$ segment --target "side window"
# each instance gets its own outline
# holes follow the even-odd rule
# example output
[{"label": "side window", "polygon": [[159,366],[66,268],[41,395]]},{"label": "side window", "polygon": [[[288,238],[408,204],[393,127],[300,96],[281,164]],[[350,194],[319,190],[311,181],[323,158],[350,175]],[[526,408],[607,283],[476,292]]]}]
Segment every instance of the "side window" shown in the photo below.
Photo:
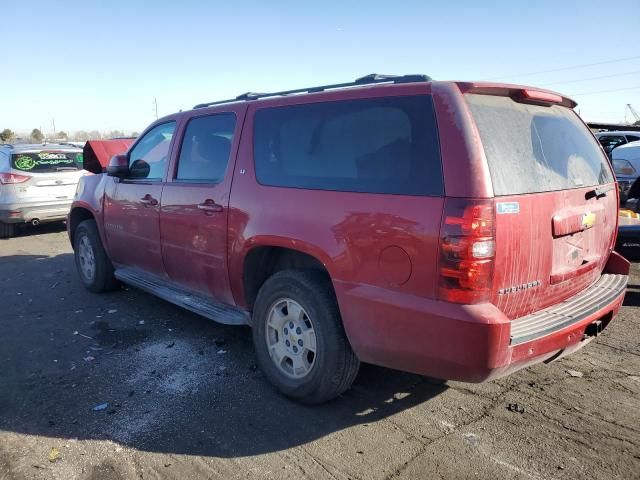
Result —
[{"label": "side window", "polygon": [[190,120],[186,128],[181,148],[175,180],[181,181],[205,183],[218,183],[223,181],[229,159],[236,121],[236,116],[232,113],[223,113],[207,116],[194,118]]},{"label": "side window", "polygon": [[426,95],[328,102],[261,109],[256,113],[254,131],[254,155],[257,180],[263,185],[327,190],[412,195],[443,195],[443,183],[437,130],[431,97]]},{"label": "side window", "polygon": [[161,180],[168,160],[170,144],[177,124],[173,121],[156,126],[142,137],[131,152],[129,158],[130,178],[156,180]]},{"label": "side window", "polygon": [[640,135],[637,136],[633,135],[626,135],[627,140],[628,142],[632,142],[640,140]]}]

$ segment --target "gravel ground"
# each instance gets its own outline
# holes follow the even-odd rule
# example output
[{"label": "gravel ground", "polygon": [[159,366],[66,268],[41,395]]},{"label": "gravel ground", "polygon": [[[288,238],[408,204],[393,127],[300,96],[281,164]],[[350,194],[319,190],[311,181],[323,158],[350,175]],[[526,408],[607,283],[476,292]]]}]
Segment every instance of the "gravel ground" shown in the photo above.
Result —
[{"label": "gravel ground", "polygon": [[[50,225],[25,230],[18,238],[0,241],[0,479],[112,479],[195,478],[388,479],[430,478],[545,479],[549,478],[620,479],[640,478],[640,270],[635,264],[625,305],[616,321],[597,340],[575,354],[551,364],[528,368],[505,379],[477,385],[449,382],[441,386],[425,378],[365,365],[351,390],[335,401],[319,407],[302,407],[279,396],[256,367],[248,328],[221,326],[131,288],[100,296],[85,292],[76,276],[71,249],[62,226]],[[516,402],[525,412],[512,412],[506,407]]]}]

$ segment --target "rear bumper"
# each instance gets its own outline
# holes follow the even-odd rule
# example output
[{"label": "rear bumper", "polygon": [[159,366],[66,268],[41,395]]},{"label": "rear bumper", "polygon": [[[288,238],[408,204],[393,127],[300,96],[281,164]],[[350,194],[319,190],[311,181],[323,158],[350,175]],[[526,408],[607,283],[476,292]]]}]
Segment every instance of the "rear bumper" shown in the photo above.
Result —
[{"label": "rear bumper", "polygon": [[580,294],[560,304],[533,315],[510,321],[493,304],[459,305],[402,295],[373,287],[354,287],[336,282],[336,288],[347,334],[354,350],[362,361],[439,378],[471,382],[478,382],[503,376],[532,364],[564,356],[584,346],[614,318],[622,304],[629,272],[603,275],[598,282]]},{"label": "rear bumper", "polygon": [[0,204],[0,221],[7,223],[27,223],[36,219],[42,222],[64,220],[68,214],[71,206],[71,200],[67,201],[48,204]]}]

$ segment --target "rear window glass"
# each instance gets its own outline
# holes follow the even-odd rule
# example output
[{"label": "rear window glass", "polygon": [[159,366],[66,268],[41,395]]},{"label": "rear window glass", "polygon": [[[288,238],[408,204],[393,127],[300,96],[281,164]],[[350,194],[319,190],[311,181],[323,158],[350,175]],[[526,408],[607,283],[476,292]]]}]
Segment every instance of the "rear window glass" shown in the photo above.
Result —
[{"label": "rear window glass", "polygon": [[262,185],[340,191],[416,195],[440,195],[444,192],[434,111],[430,96],[423,95],[329,102],[261,109],[255,115],[254,152],[257,179]]},{"label": "rear window glass", "polygon": [[562,190],[609,183],[613,181],[611,170],[596,141],[572,110],[561,106],[539,106],[515,102],[510,97],[470,94],[466,97],[479,131],[487,159],[495,195],[509,195]]},{"label": "rear window glass", "polygon": [[42,151],[38,152],[18,153],[11,155],[11,167],[16,170],[38,173],[45,173],[67,171],[73,171],[82,169],[83,163],[83,154],[80,152],[65,152]]}]

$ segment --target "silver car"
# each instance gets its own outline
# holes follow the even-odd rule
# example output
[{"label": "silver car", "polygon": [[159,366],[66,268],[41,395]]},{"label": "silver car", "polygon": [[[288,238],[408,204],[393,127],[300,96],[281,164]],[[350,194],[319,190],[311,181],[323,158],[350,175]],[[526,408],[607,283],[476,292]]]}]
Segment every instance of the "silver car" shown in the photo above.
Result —
[{"label": "silver car", "polygon": [[[640,176],[640,141],[634,141],[612,149],[612,162],[621,193],[621,201],[626,201],[631,187]],[[633,207],[637,204],[637,199]]]},{"label": "silver car", "polygon": [[83,163],[82,150],[73,146],[53,144],[25,144],[23,145],[0,145],[0,238],[8,238],[14,234],[16,224],[29,223],[36,225],[42,222],[59,221],[64,220],[69,211],[79,179],[89,173],[82,169]]}]

